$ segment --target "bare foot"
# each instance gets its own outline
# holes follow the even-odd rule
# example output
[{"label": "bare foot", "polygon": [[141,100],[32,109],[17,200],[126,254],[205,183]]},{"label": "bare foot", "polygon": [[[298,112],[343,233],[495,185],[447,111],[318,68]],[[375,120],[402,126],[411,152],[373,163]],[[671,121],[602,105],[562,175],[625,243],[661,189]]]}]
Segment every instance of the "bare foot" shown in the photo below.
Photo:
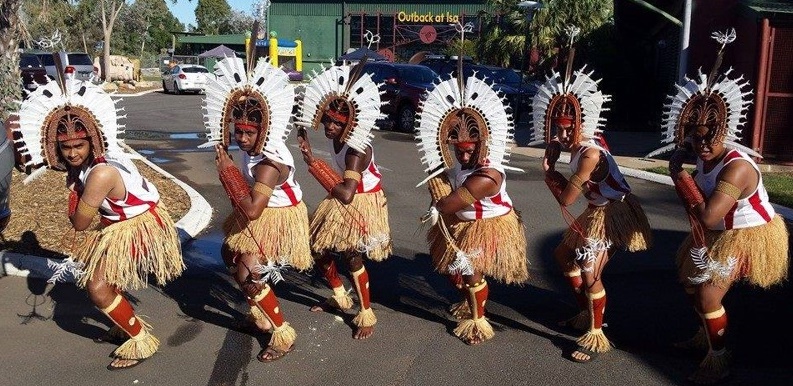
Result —
[{"label": "bare foot", "polygon": [[325,301],[311,307],[310,310],[312,312],[331,312],[334,308],[329,304]]},{"label": "bare foot", "polygon": [[372,326],[368,327],[358,327],[353,335],[354,339],[366,339],[370,337],[373,333],[374,332],[374,328],[375,327]]},{"label": "bare foot", "polygon": [[144,359],[132,359],[114,358],[112,362],[107,366],[107,369],[112,371],[128,369],[136,366],[146,360]]}]

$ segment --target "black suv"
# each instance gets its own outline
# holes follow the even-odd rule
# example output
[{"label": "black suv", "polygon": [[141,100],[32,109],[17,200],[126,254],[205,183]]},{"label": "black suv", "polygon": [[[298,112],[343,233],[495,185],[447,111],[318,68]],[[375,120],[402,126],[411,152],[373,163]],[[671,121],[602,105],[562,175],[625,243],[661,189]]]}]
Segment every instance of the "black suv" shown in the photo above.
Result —
[{"label": "black suv", "polygon": [[437,74],[425,66],[410,64],[383,62],[372,62],[364,64],[364,72],[369,73],[376,83],[384,83],[385,93],[381,95],[381,100],[388,103],[382,106],[381,110],[392,119],[397,130],[405,132],[413,132],[416,112],[420,101],[424,93],[434,87],[434,82],[437,78]]},{"label": "black suv", "polygon": [[[518,121],[523,112],[530,113],[532,97],[537,93],[539,86],[538,82],[522,83],[520,74],[513,69],[487,65],[475,64],[469,59],[463,59],[463,74],[465,78],[475,75],[477,78],[484,79],[491,83],[494,90],[507,99],[512,110],[514,120]],[[455,76],[458,63],[455,57],[447,59],[430,58],[419,63],[426,66],[442,76],[441,78],[446,79]]]},{"label": "black suv", "polygon": [[23,86],[24,90],[33,91],[40,85],[46,84],[49,81],[46,70],[40,61],[37,55],[29,53],[21,53],[19,63]]}]

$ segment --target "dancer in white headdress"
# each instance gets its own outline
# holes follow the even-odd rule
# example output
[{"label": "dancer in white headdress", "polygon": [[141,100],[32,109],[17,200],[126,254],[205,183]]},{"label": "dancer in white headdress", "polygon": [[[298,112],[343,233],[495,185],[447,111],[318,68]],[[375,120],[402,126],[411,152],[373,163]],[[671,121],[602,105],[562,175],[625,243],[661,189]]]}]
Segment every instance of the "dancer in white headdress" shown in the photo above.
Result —
[{"label": "dancer in white headdress", "polygon": [[[428,217],[434,220],[427,237],[435,270],[448,277],[464,299],[451,307],[452,314],[460,320],[454,334],[468,344],[477,344],[494,337],[493,328],[485,317],[485,306],[489,291],[486,276],[505,283],[524,283],[528,277],[524,227],[506,189],[506,173],[509,152],[507,145],[512,138],[513,122],[504,102],[487,82],[474,76],[465,79],[458,61],[458,77],[438,83],[421,104],[417,135],[422,160],[430,176],[421,183],[428,182],[432,203]],[[458,24],[460,33],[465,33],[465,27]]]},{"label": "dancer in white headdress", "polygon": [[[564,78],[555,72],[540,88],[533,101],[533,144],[547,143],[543,165],[546,175],[546,183],[559,204],[570,226],[564,234],[562,243],[555,249],[554,255],[575,294],[579,310],[577,315],[562,324],[587,332],[577,340],[578,347],[571,355],[571,359],[578,362],[588,362],[601,353],[611,350],[611,346],[602,329],[606,298],[606,294],[602,281],[602,272],[609,258],[618,247],[632,252],[648,249],[651,238],[651,231],[645,214],[600,136],[604,119],[600,116],[604,105],[610,98],[598,90],[596,81],[583,70],[572,72],[574,55],[573,40],[578,31],[570,26],[571,46]],[[568,181],[555,167],[562,148],[571,152],[570,168],[573,174]],[[567,209],[582,193],[590,203],[586,209],[575,221]]]},{"label": "dancer in white headdress", "polygon": [[[649,155],[655,155],[677,147],[669,162],[669,170],[690,220],[692,231],[678,251],[679,278],[702,321],[702,327],[694,338],[677,346],[707,350],[707,355],[690,379],[697,383],[714,383],[729,375],[729,353],[724,345],[728,316],[721,302],[734,281],[744,279],[765,289],[786,279],[788,263],[788,233],[783,221],[770,204],[759,168],[751,157],[761,157],[756,152],[738,143],[752,92],[745,90],[749,83],[742,78],[731,76],[732,69],[720,74],[719,68],[725,46],[735,40],[735,30],[724,33],[714,33],[713,37],[721,44],[715,65],[709,74],[699,73],[695,79],[687,79],[665,106],[663,143],[670,144]],[[685,161],[696,158],[696,174],[692,177],[682,166]]]},{"label": "dancer in white headdress", "polygon": [[[73,255],[60,268],[70,263],[80,286],[86,288],[93,303],[113,321],[114,325],[102,340],[127,339],[111,356],[115,359],[106,368],[116,370],[134,367],[153,355],[159,347],[159,340],[150,333],[151,326],[136,315],[131,305],[123,294],[124,290],[145,287],[151,274],[161,285],[179,276],[184,269],[177,232],[168,213],[159,202],[160,196],[155,186],[142,176],[126,154],[122,152],[117,136],[124,127],[119,125],[115,101],[97,85],[72,79],[59,79],[36,88],[21,105],[18,130],[23,144],[20,149],[28,169],[36,169],[26,181],[51,167],[67,171],[67,185],[70,190],[68,215],[75,231],[89,230],[84,243],[74,246]],[[98,213],[100,217],[99,224],[92,228],[91,224]]]},{"label": "dancer in white headdress", "polygon": [[370,75],[362,72],[366,59],[355,66],[345,65],[330,67],[315,75],[305,89],[297,124],[318,129],[322,126],[331,154],[333,167],[313,155],[312,149],[304,130],[298,137],[304,160],[309,166],[309,171],[329,193],[319,205],[313,215],[310,228],[312,249],[316,255],[316,261],[334,294],[322,305],[312,307],[312,311],[320,311],[328,307],[345,310],[352,308],[352,301],[339,277],[333,257],[334,252],[340,254],[348,267],[362,308],[352,322],[356,327],[353,338],[364,339],[372,335],[377,319],[370,305],[369,277],[363,262],[364,257],[380,262],[390,255],[392,249],[386,197],[382,187],[382,176],[375,162],[371,131],[377,120],[384,118],[380,110],[381,105],[379,85],[373,82]]},{"label": "dancer in white headdress", "polygon": [[[280,269],[290,266],[300,270],[310,269],[313,262],[309,245],[307,209],[302,200],[302,189],[294,179],[295,168],[294,161],[285,143],[291,129],[290,122],[295,93],[286,73],[261,58],[255,68],[249,63],[247,72],[241,58],[226,58],[216,64],[216,79],[210,79],[204,106],[209,145],[214,145],[217,153],[217,167],[222,184],[230,198],[234,210],[224,223],[225,240],[221,252],[223,258],[248,300],[251,310],[250,318],[260,330],[273,332],[268,346],[257,355],[258,361],[267,362],[279,359],[291,351],[296,338],[296,331],[284,320],[283,311],[268,281],[275,283],[282,279]],[[226,152],[233,136],[239,148],[240,171]]]}]

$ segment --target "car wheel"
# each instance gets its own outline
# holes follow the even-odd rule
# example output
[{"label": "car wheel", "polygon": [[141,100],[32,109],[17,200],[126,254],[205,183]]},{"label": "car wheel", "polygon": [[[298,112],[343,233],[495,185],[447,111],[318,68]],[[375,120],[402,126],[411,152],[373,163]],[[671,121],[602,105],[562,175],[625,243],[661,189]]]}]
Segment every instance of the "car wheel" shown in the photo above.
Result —
[{"label": "car wheel", "polygon": [[163,79],[162,84],[163,91],[165,94],[169,93],[168,89],[167,89],[165,81]]},{"label": "car wheel", "polygon": [[398,112],[396,122],[396,129],[402,132],[411,133],[414,131],[415,115],[415,110],[410,104],[406,104],[401,106]]},{"label": "car wheel", "polygon": [[178,95],[182,94],[181,90],[178,87],[178,85],[175,81],[173,84],[173,89],[174,93]]}]

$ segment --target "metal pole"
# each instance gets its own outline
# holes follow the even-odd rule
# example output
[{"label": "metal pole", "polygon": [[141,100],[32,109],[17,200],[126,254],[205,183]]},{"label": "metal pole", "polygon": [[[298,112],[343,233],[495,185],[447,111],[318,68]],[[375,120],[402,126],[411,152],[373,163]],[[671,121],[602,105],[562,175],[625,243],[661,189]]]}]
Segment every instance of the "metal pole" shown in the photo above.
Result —
[{"label": "metal pole", "polygon": [[685,0],[684,6],[681,32],[680,37],[680,51],[678,63],[678,70],[677,83],[682,85],[687,71],[689,46],[689,42],[692,10],[692,0]]}]

